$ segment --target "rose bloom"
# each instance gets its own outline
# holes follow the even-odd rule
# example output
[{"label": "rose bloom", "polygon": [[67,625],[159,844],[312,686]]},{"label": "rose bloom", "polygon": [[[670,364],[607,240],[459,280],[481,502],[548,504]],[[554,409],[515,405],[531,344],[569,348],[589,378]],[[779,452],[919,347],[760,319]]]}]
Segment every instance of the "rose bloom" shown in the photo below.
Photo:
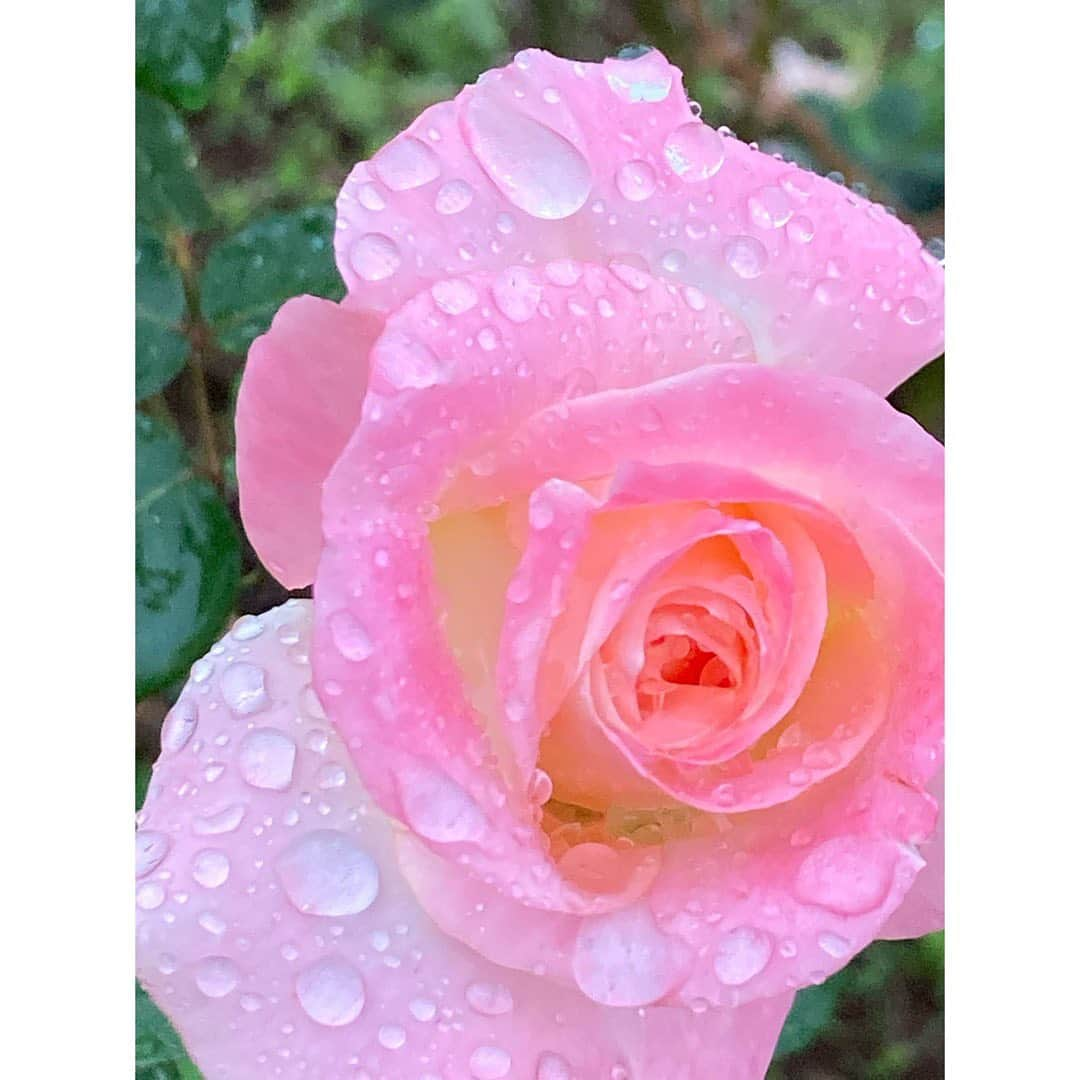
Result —
[{"label": "rose bloom", "polygon": [[335,251],[349,294],[341,304],[305,296],[287,302],[251,351],[237,406],[237,465],[245,529],[266,565],[290,589],[314,583],[314,597],[243,619],[200,661],[162,728],[162,751],[138,826],[138,974],[209,1078],[632,1080],[760,1079],[797,988],[824,981],[874,938],[916,935],[941,926],[941,843],[936,840],[942,759],[942,447],[882,396],[942,349],[942,271],[913,232],[876,204],[702,124],[686,100],[679,73],[658,52],[586,65],[530,50],[424,114],[348,177],[339,199]]}]

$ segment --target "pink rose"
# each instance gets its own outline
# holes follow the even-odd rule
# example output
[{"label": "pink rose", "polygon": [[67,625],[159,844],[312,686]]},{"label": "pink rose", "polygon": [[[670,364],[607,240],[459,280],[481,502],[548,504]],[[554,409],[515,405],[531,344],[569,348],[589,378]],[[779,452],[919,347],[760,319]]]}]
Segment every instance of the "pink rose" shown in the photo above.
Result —
[{"label": "pink rose", "polygon": [[314,583],[314,598],[241,620],[193,671],[162,732],[163,748],[138,831],[138,972],[209,1077],[736,1080],[762,1077],[795,989],[826,978],[875,937],[919,934],[941,925],[941,845],[934,843],[942,756],[942,447],[881,397],[942,348],[942,272],[911,230],[862,197],[706,127],[691,112],[677,71],[660,54],[584,65],[531,50],[425,114],[350,175],[338,201],[337,259],[350,292],[341,305],[305,296],[288,302],[252,349],[237,409],[238,469],[245,526],[262,559],[288,587]]}]

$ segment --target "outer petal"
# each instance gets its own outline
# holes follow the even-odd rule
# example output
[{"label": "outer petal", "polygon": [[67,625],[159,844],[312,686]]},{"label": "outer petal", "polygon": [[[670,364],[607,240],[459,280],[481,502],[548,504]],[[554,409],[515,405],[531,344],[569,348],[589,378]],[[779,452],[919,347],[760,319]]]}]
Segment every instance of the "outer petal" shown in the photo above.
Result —
[{"label": "outer petal", "polygon": [[417,902],[396,864],[393,825],[371,805],[311,689],[307,653],[311,605],[293,601],[258,618],[245,617],[196,667],[163,729],[163,746],[137,832],[138,976],[173,1021],[208,1080],[284,1077],[491,1080],[506,1077],[591,1080],[617,1074],[632,1078],[760,1080],[791,999],[790,992],[745,1008],[694,1014],[682,1008],[616,1009],[593,1004],[571,988],[494,964],[440,933]]},{"label": "outer petal", "polygon": [[938,817],[933,834],[928,841],[920,845],[920,853],[926,862],[900,907],[880,931],[879,937],[888,939],[911,938],[942,930],[945,924],[945,865],[944,796],[944,762],[941,768],[927,786],[928,793],[938,802]]},{"label": "outer petal", "polygon": [[247,535],[265,565],[287,588],[300,588],[312,582],[321,544],[320,505],[322,483],[356,425],[367,381],[367,354],[382,325],[381,317],[347,310],[334,302],[303,295],[289,301],[278,311],[268,332],[252,343],[236,403],[237,474],[241,511]]},{"label": "outer petal", "polygon": [[801,366],[853,378],[884,394],[940,352],[943,344],[942,270],[909,227],[844,187],[755,150],[732,136],[712,131],[692,114],[679,72],[655,50],[638,59],[585,65],[530,49],[505,68],[488,72],[451,101],[434,106],[349,176],[338,200],[337,263],[351,291],[347,304],[389,313],[440,278],[570,256],[601,263],[616,256],[691,285],[726,304],[749,328],[754,350],[766,363]]}]

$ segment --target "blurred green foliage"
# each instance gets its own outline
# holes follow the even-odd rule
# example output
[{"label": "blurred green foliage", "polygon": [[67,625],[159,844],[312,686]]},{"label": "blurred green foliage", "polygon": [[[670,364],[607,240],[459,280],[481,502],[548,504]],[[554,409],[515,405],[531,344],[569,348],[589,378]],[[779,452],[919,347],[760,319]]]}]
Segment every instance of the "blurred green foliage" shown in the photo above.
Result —
[{"label": "blurred green foliage", "polygon": [[[351,164],[369,156],[424,109],[531,44],[574,57],[596,59],[637,41],[659,46],[680,66],[705,118],[820,172],[839,171],[897,209],[928,239],[943,232],[944,23],[941,3],[931,0],[261,0],[136,0],[136,533],[138,752],[135,799],[141,804],[156,754],[159,722],[188,666],[216,640],[230,615],[270,607],[285,595],[261,568],[238,527],[232,425],[235,392],[246,350],[284,299],[301,291],[336,298],[343,293],[331,252],[334,198]],[[822,986],[801,990],[780,1041],[769,1080],[910,1080],[942,1076],[942,936],[914,942],[877,942]],[[193,1080],[199,1075],[163,1016],[137,988],[137,1076],[143,1080]],[[940,359],[895,392],[893,402],[943,438],[943,365]]]}]

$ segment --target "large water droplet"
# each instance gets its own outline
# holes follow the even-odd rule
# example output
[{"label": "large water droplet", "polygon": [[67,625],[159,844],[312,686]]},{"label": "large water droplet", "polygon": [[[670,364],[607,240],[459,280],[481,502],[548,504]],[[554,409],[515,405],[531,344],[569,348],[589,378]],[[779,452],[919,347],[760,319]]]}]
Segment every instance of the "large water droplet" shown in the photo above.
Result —
[{"label": "large water droplet", "polygon": [[190,699],[180,698],[165,719],[162,726],[160,738],[162,750],[168,753],[177,753],[188,743],[198,724],[198,709]]},{"label": "large water droplet", "polygon": [[630,59],[611,58],[605,61],[603,66],[605,77],[609,87],[619,98],[628,103],[657,102],[666,99],[670,92],[673,80],[672,69],[661,54],[655,50],[651,50],[638,58]]},{"label": "large water droplet", "polygon": [[460,315],[472,309],[478,301],[478,293],[472,284],[463,279],[450,279],[434,283],[431,289],[433,298],[437,306],[444,312],[451,315]]},{"label": "large water droplet", "polygon": [[670,167],[680,178],[689,183],[700,182],[714,175],[722,166],[724,159],[724,150],[721,136],[713,129],[698,121],[691,121],[676,128],[668,135],[664,147],[664,155]]},{"label": "large water droplet", "polygon": [[156,868],[161,862],[169,850],[171,843],[170,839],[163,833],[152,830],[141,830],[136,833],[135,839],[136,849],[136,877],[142,877]]},{"label": "large water droplet", "polygon": [[801,864],[795,883],[795,894],[799,899],[845,915],[863,914],[879,906],[887,897],[892,882],[895,860],[887,846],[862,841],[857,837],[847,836],[830,839],[813,850]]},{"label": "large water droplet", "polygon": [[224,834],[234,831],[240,824],[245,814],[245,807],[240,804],[234,804],[208,814],[194,818],[192,822],[192,831],[197,835],[217,835]]},{"label": "large water droplet", "polygon": [[379,177],[391,190],[400,191],[416,188],[430,182],[439,176],[441,170],[439,160],[433,150],[420,140],[407,134],[395,138],[381,149],[372,160],[372,164]]},{"label": "large water droplet", "polygon": [[511,1011],[514,1005],[512,994],[508,988],[502,984],[483,981],[470,983],[466,990],[466,999],[471,1008],[479,1014],[487,1016],[495,1016],[502,1015]]},{"label": "large water droplet", "polygon": [[617,171],[616,176],[617,188],[624,198],[634,202],[643,201],[653,194],[656,188],[656,175],[651,165],[644,161],[636,160],[624,163]]},{"label": "large water droplet", "polygon": [[471,1054],[469,1062],[470,1074],[475,1080],[501,1080],[509,1075],[512,1062],[511,1055],[502,1048],[494,1046],[479,1046]]},{"label": "large water droplet", "polygon": [[404,1029],[397,1025],[388,1024],[380,1027],[377,1034],[378,1041],[385,1049],[394,1050],[400,1049],[406,1042],[406,1033]]},{"label": "large water droplet", "polygon": [[243,779],[254,788],[279,791],[285,790],[291,784],[296,754],[296,746],[293,740],[282,732],[273,728],[260,728],[247,732],[238,749],[238,766]]},{"label": "large water droplet", "polygon": [[676,973],[671,940],[659,930],[651,913],[645,905],[638,904],[612,913],[585,919],[576,939],[572,964],[575,979],[585,995],[601,1004],[616,1006],[641,1006],[651,1004],[666,994],[673,984]]},{"label": "large water droplet", "polygon": [[393,240],[381,233],[366,233],[358,239],[351,252],[350,263],[357,274],[366,281],[383,280],[393,275],[401,264],[402,258],[400,250]]},{"label": "large water droplet", "polygon": [[351,964],[339,958],[330,958],[321,961],[299,973],[296,980],[296,993],[303,1010],[317,1023],[333,1027],[343,1026],[355,1020],[362,1010],[365,1000],[364,984],[360,974]]},{"label": "large water droplet", "polygon": [[741,927],[726,934],[718,941],[714,964],[715,973],[720,982],[729,986],[740,986],[761,972],[765,967],[772,953],[773,946],[771,937],[763,931],[753,927]]},{"label": "large water droplet", "polygon": [[516,323],[523,323],[529,320],[536,312],[542,293],[542,287],[534,272],[520,266],[512,266],[498,275],[492,286],[492,293],[497,307],[507,318]]},{"label": "large water droplet", "polygon": [[369,658],[374,650],[374,645],[366,629],[348,609],[336,611],[328,620],[332,639],[336,648],[347,660],[361,662]]},{"label": "large water droplet", "polygon": [[443,772],[415,764],[399,772],[399,789],[406,818],[413,829],[422,836],[439,843],[469,842],[477,840],[485,834],[487,827],[486,818],[474,800],[462,787]]},{"label": "large water droplet", "polygon": [[774,229],[782,227],[791,219],[793,211],[788,199],[780,188],[775,186],[766,186],[750,196],[748,202],[750,217],[754,225],[763,229]]},{"label": "large water droplet", "polygon": [[726,264],[740,277],[746,279],[756,278],[764,271],[768,258],[767,252],[763,244],[754,237],[738,236],[727,240],[722,248]]},{"label": "large water droplet", "polygon": [[851,953],[851,941],[835,933],[828,931],[823,931],[818,936],[818,945],[826,954],[836,959],[841,959]]},{"label": "large water droplet", "polygon": [[531,215],[540,219],[559,220],[577,212],[588,199],[593,183],[587,160],[576,147],[559,133],[515,109],[492,93],[478,87],[467,104],[463,124],[466,138],[476,158],[495,184],[512,203]]},{"label": "large water droplet", "polygon": [[223,851],[212,849],[205,849],[196,854],[193,860],[191,869],[192,877],[198,884],[206,888],[217,888],[224,884],[229,875],[230,867],[228,858]]},{"label": "large water droplet", "polygon": [[443,363],[433,350],[423,343],[401,335],[383,337],[380,349],[380,359],[383,373],[392,386],[401,389],[424,389],[445,381],[447,374]]},{"label": "large water droplet", "polygon": [[377,864],[352,838],[337,830],[318,830],[298,839],[282,854],[276,865],[276,871],[288,898],[301,912],[329,916],[340,916],[356,914],[368,908],[376,898],[379,888],[379,874]]},{"label": "large water droplet", "polygon": [[563,1056],[555,1053],[546,1052],[540,1055],[534,1080],[572,1080],[571,1066]]},{"label": "large water droplet", "polygon": [[239,981],[240,973],[235,963],[227,957],[207,957],[199,963],[195,971],[195,981],[198,988],[208,998],[221,998],[231,993]]},{"label": "large water droplet", "polygon": [[465,210],[473,201],[475,194],[474,190],[469,183],[461,179],[456,179],[443,184],[438,191],[435,202],[435,207],[437,212],[444,215],[453,215]]},{"label": "large water droplet", "polygon": [[265,625],[262,620],[253,615],[248,614],[240,617],[234,624],[231,631],[231,635],[236,641],[245,642],[258,638],[264,631]]}]

